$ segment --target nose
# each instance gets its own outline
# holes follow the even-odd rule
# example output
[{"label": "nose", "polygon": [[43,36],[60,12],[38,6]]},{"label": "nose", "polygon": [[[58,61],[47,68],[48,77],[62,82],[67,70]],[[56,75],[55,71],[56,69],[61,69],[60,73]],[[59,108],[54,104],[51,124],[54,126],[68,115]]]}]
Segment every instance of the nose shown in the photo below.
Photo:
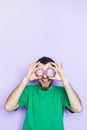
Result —
[{"label": "nose", "polygon": [[47,76],[45,72],[43,76],[45,78],[47,78]]}]

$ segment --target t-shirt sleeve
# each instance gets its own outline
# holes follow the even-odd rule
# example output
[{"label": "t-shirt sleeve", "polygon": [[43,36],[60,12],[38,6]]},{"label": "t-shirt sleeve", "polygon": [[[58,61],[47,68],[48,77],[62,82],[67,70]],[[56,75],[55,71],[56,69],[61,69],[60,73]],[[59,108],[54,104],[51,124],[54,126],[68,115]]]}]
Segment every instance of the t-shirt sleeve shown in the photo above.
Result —
[{"label": "t-shirt sleeve", "polygon": [[62,107],[63,109],[66,108],[70,110],[70,105],[69,100],[64,87],[61,87],[62,91],[61,92],[62,94],[61,95]]},{"label": "t-shirt sleeve", "polygon": [[27,108],[28,104],[28,96],[29,98],[28,86],[26,86],[21,95],[18,102],[18,108]]}]

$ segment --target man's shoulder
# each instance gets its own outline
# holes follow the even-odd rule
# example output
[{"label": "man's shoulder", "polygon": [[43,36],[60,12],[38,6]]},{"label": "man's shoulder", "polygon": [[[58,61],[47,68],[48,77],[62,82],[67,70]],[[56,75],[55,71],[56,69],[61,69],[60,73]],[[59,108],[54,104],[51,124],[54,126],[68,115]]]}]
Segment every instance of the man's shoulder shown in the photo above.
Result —
[{"label": "man's shoulder", "polygon": [[26,85],[25,89],[28,91],[31,90],[35,89],[37,86],[38,85],[27,84],[29,85]]},{"label": "man's shoulder", "polygon": [[65,90],[64,86],[58,86],[52,85],[54,86],[56,91],[60,91],[60,92]]}]

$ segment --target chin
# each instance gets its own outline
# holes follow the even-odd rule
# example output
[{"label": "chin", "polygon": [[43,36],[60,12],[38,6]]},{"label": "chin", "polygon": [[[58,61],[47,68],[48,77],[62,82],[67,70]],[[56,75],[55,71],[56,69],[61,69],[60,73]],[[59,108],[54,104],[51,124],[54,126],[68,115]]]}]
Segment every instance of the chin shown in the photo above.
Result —
[{"label": "chin", "polygon": [[52,80],[51,80],[44,78],[39,80],[39,84],[41,85],[41,88],[45,89],[49,89],[52,83]]},{"label": "chin", "polygon": [[42,85],[40,86],[44,89],[49,89],[51,87],[49,86],[42,86]]},{"label": "chin", "polygon": [[43,89],[49,89],[52,83],[50,83],[47,85],[40,84]]}]

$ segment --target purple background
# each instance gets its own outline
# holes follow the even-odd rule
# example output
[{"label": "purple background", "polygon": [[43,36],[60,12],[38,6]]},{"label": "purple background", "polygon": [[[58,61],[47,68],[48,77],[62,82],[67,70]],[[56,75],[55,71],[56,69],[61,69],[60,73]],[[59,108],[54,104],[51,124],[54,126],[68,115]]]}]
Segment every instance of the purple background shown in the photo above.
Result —
[{"label": "purple background", "polygon": [[[67,77],[76,91],[79,95],[82,101],[84,109],[82,113],[76,114],[77,113],[72,114],[66,111],[64,119],[65,125],[65,130],[86,130],[87,128],[86,117],[87,119],[87,61],[87,57],[86,59],[87,53],[87,0],[71,0],[73,1],[65,0],[31,0],[0,0],[0,130],[22,130],[23,121],[25,116],[25,110],[19,110],[15,112],[8,112],[3,109],[3,107],[7,98],[10,93],[17,85],[21,80],[27,72],[28,64],[31,63],[39,58],[44,55],[48,56],[54,59],[56,62],[64,64],[64,72]],[[55,118],[57,118],[56,116],[55,114]]]}]

